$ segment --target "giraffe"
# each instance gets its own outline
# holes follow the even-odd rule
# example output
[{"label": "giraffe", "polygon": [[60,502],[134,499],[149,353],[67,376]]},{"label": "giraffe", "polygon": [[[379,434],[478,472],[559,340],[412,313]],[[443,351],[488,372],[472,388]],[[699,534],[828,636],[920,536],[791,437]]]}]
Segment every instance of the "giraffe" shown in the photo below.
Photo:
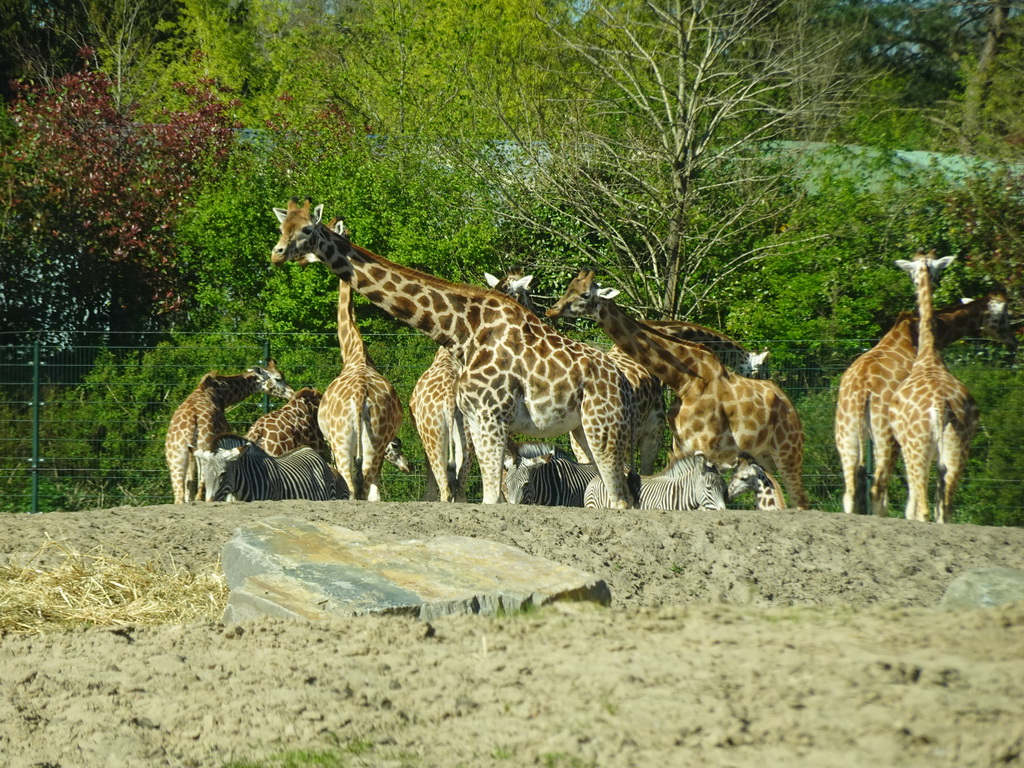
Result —
[{"label": "giraffe", "polygon": [[[652,475],[658,454],[661,450],[665,421],[663,386],[661,382],[619,348],[614,345],[605,352],[633,388],[636,405],[636,418],[633,427],[633,440],[639,449],[641,474]],[[519,270],[512,270],[501,280],[489,273],[484,274],[489,286],[512,297],[537,314],[529,289],[532,275],[525,275]],[[578,462],[585,463],[589,461],[583,444],[583,436],[578,428],[569,434],[573,452]]]},{"label": "giraffe", "polygon": [[510,431],[540,437],[562,434],[582,424],[588,451],[610,490],[612,508],[628,508],[632,502],[622,470],[629,450],[628,432],[635,406],[626,380],[603,353],[559,334],[526,308],[504,295],[471,286],[454,284],[389,261],[357,245],[322,224],[322,204],[311,211],[308,198],[302,206],[293,198],[286,209],[273,209],[281,225],[281,235],[270,256],[275,264],[304,260],[312,252],[337,275],[375,305],[443,345],[462,366],[457,382],[457,405],[467,421],[483,479],[483,504],[500,503],[503,460]]},{"label": "giraffe", "polygon": [[[445,501],[466,501],[466,483],[474,451],[462,415],[456,405],[456,383],[462,367],[443,346],[439,346],[432,362],[417,381],[410,396],[409,407],[427,459],[427,490],[424,498]],[[516,300],[535,313],[528,287],[533,277],[511,269],[502,280],[489,273],[485,273],[485,279],[490,287]]]},{"label": "giraffe", "polygon": [[547,313],[550,317],[591,317],[597,320],[607,334],[630,356],[675,391],[679,401],[670,415],[677,455],[690,455],[701,451],[716,465],[732,464],[743,450],[768,470],[779,471],[788,490],[792,507],[807,508],[810,504],[802,483],[803,439],[802,427],[796,411],[782,390],[772,382],[748,379],[736,375],[723,366],[707,347],[669,337],[632,319],[613,302],[618,290],[601,288],[595,281],[593,270],[584,269],[569,285],[564,295]]},{"label": "giraffe", "polygon": [[[868,494],[872,513],[881,516],[888,516],[888,487],[896,462],[896,448],[890,425],[890,405],[897,388],[910,373],[917,351],[918,320],[912,313],[902,313],[893,326],[874,347],[858,357],[842,375],[839,385],[834,428],[835,444],[842,464],[845,487],[843,501],[845,513],[852,513],[863,508],[866,478],[864,464],[865,442],[871,440],[875,470]],[[960,339],[981,336],[1003,344],[1011,351],[1018,349],[1018,342],[1012,331],[1006,292],[998,290],[975,299],[964,299],[959,303],[935,310],[933,314],[934,342],[937,351]]]},{"label": "giraffe", "polygon": [[709,348],[723,364],[743,376],[756,379],[770,379],[769,362],[770,350],[763,348],[757,352],[752,352],[724,333],[691,322],[672,320],[662,320],[658,321],[644,320],[645,324],[664,334],[680,340],[701,344]]},{"label": "giraffe", "polygon": [[971,442],[977,430],[979,414],[977,406],[966,387],[948,371],[936,348],[933,329],[932,284],[953,259],[951,255],[936,260],[934,250],[926,254],[919,251],[911,261],[897,259],[896,264],[910,275],[916,290],[919,316],[917,353],[910,373],[898,387],[893,397],[891,408],[892,432],[901,448],[908,487],[908,496],[905,518],[925,522],[929,520],[927,487],[931,462],[936,461],[938,481],[936,497],[935,520],[941,523],[952,523],[954,494],[966,464]]},{"label": "giraffe", "polygon": [[245,437],[272,456],[278,456],[302,446],[308,446],[321,453],[325,453],[326,443],[317,421],[317,416],[322,397],[315,389],[304,388],[295,392],[287,403],[279,409],[263,415],[250,428]]},{"label": "giraffe", "polygon": [[244,374],[221,375],[214,371],[204,375],[195,389],[176,409],[171,418],[165,440],[165,458],[170,473],[175,505],[195,501],[199,496],[201,481],[197,474],[194,452],[198,450],[211,450],[213,437],[229,431],[225,415],[228,408],[239,403],[254,393],[263,392],[275,397],[290,398],[294,392],[277,369],[274,360],[269,360],[266,368],[258,367],[249,368]]},{"label": "giraffe", "polygon": [[379,478],[388,448],[395,438],[402,421],[402,407],[395,389],[367,358],[362,338],[356,322],[352,300],[352,287],[340,279],[337,315],[337,331],[343,366],[342,370],[324,392],[317,417],[318,424],[331,449],[332,461],[347,483],[353,498],[380,501]]},{"label": "giraffe", "polygon": [[784,497],[777,481],[759,465],[753,459],[749,454],[741,452],[734,467],[728,488],[728,497],[731,501],[749,491],[753,491],[755,495],[755,508],[761,511],[782,509],[786,506]]}]

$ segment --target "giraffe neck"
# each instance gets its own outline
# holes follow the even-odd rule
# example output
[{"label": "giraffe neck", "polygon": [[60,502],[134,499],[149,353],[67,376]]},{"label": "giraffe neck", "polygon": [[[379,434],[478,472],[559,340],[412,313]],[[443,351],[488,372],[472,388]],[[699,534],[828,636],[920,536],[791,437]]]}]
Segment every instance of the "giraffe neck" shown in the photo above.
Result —
[{"label": "giraffe neck", "polygon": [[917,358],[931,359],[936,356],[936,344],[933,323],[934,312],[932,304],[932,291],[930,275],[927,265],[923,265],[915,282],[916,286],[918,307],[918,341]]},{"label": "giraffe neck", "polygon": [[344,282],[359,292],[371,303],[408,325],[424,333],[441,345],[447,347],[458,360],[465,361],[468,348],[473,343],[474,319],[479,322],[484,302],[493,299],[468,286],[458,286],[392,262],[355,245],[346,238],[319,224],[307,242],[307,250],[314,253]]},{"label": "giraffe neck", "polygon": [[678,391],[689,384],[696,378],[706,379],[717,378],[723,370],[710,352],[692,344],[663,335],[636,321],[623,311],[612,300],[602,299],[597,302],[595,317],[612,340],[628,355],[642,364],[650,373]]},{"label": "giraffe neck", "polygon": [[213,401],[220,409],[224,410],[243,401],[259,389],[259,382],[257,377],[250,373],[227,376],[207,375],[207,384]]},{"label": "giraffe neck", "polygon": [[346,282],[340,279],[337,315],[337,332],[342,361],[345,365],[358,365],[365,364],[366,360],[365,350],[362,338],[356,322],[352,298],[352,287]]}]

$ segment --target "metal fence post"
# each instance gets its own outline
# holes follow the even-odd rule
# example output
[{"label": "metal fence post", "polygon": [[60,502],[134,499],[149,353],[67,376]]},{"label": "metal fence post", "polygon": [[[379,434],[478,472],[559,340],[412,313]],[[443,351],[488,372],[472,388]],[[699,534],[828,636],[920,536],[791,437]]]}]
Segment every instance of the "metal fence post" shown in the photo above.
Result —
[{"label": "metal fence post", "polygon": [[[268,367],[271,359],[271,347],[269,339],[263,339],[263,365]],[[262,399],[262,410],[263,414],[268,413],[271,409],[270,397],[268,393],[264,392]]]},{"label": "metal fence post", "polygon": [[41,460],[40,455],[40,419],[41,411],[40,394],[41,390],[40,383],[41,375],[40,342],[37,338],[33,344],[33,366],[32,405],[32,447],[31,470],[31,513],[39,513],[39,485]]}]

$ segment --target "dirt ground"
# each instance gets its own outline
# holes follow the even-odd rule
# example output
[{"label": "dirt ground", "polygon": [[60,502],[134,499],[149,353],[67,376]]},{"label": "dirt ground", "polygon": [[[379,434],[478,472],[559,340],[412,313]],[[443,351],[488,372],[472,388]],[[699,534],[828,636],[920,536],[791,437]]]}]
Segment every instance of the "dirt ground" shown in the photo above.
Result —
[{"label": "dirt ground", "polygon": [[218,766],[298,750],[335,750],[342,766],[644,766],[983,766],[1024,765],[1024,602],[985,611],[942,612],[935,607],[952,578],[967,569],[991,564],[1024,569],[1024,530],[924,524],[807,512],[631,512],[423,503],[290,502],[127,508],[34,516],[4,516],[0,560],[30,557],[48,535],[82,551],[101,551],[198,570],[211,568],[237,525],[278,514],[328,521],[381,537],[420,538],[446,533],[488,538],[599,575],[612,588],[613,606],[561,605],[507,618],[456,617],[428,624],[405,618],[364,617],[314,624],[266,620],[229,627],[216,622],[125,630],[97,627],[40,635],[0,636],[0,766]]}]

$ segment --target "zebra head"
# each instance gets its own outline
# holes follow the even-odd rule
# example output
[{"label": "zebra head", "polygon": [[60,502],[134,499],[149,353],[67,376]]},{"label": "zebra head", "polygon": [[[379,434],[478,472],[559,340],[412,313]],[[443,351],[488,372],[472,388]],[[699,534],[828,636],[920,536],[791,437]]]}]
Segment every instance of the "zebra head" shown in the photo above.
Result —
[{"label": "zebra head", "polygon": [[226,433],[213,438],[213,450],[194,450],[200,479],[205,486],[205,498],[206,502],[219,501],[233,501],[234,481],[233,464],[252,443],[247,439],[232,433]]}]

